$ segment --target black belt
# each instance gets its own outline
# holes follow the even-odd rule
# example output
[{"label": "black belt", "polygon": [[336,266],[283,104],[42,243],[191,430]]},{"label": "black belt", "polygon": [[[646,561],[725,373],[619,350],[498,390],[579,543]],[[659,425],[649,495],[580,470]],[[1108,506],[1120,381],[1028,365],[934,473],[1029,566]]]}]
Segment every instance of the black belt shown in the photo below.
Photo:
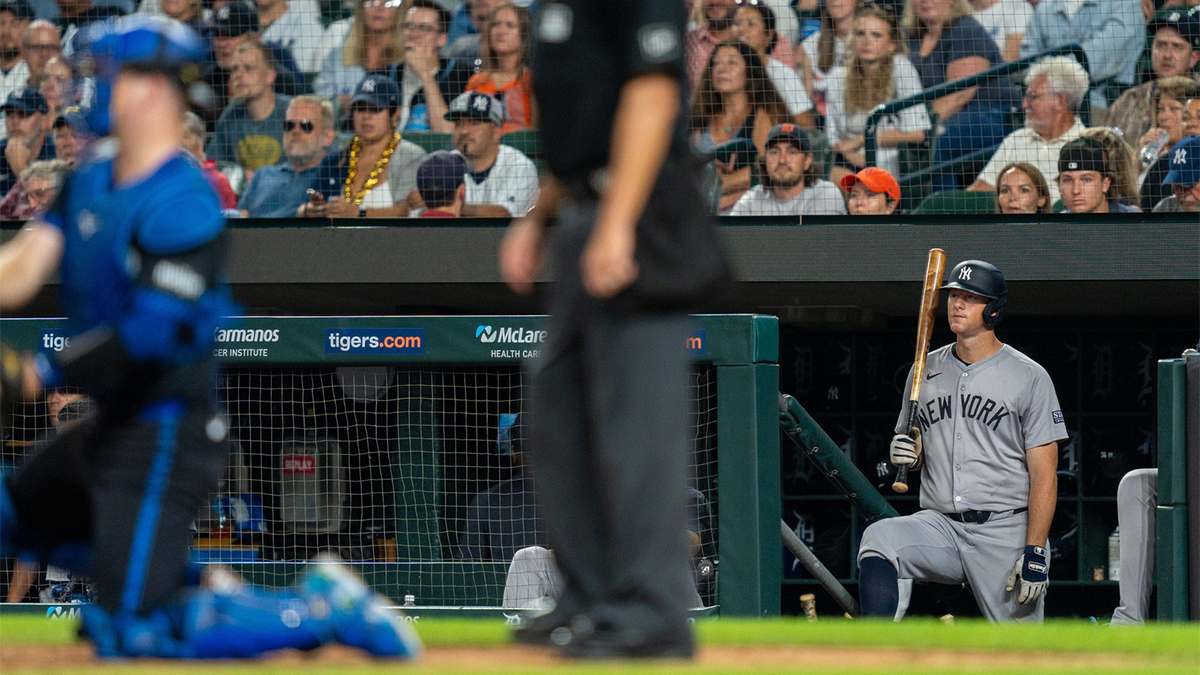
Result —
[{"label": "black belt", "polygon": [[603,169],[598,169],[585,173],[565,178],[560,181],[570,199],[575,202],[587,202],[598,201],[601,192],[607,184],[608,176],[607,171]]},{"label": "black belt", "polygon": [[958,522],[980,524],[985,523],[993,516],[1007,514],[1016,515],[1028,511],[1027,506],[1010,511],[993,512],[987,511],[972,510],[963,512],[945,513],[943,515]]}]

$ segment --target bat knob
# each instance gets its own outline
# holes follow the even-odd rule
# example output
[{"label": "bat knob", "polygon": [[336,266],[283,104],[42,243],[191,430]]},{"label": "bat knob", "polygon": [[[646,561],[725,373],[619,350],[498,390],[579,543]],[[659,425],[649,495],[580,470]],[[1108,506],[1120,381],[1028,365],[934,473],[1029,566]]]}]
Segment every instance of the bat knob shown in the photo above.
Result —
[{"label": "bat knob", "polygon": [[908,483],[898,482],[898,481],[893,483],[892,488],[894,492],[902,494],[907,492],[909,488]]}]

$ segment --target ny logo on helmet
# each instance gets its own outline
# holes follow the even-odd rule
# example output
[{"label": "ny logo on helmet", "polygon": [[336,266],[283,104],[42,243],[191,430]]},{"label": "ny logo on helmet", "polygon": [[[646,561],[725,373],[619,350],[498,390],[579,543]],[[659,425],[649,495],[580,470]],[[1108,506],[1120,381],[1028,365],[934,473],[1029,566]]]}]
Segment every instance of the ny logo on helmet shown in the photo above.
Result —
[{"label": "ny logo on helmet", "polygon": [[968,266],[961,269],[959,273],[959,279],[962,280],[969,281],[971,277],[972,272],[972,268]]}]

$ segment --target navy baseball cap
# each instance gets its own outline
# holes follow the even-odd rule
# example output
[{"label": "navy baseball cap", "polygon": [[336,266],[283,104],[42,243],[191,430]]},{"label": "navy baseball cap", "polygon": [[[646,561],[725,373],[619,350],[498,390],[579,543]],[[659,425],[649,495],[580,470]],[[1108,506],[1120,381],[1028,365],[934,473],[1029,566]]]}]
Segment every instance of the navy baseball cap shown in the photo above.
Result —
[{"label": "navy baseball cap", "polygon": [[427,155],[418,167],[416,177],[417,189],[426,205],[445,205],[453,202],[458,187],[464,184],[466,173],[472,171],[470,164],[459,154],[445,150],[438,150]]},{"label": "navy baseball cap", "polygon": [[807,135],[796,125],[792,123],[777,124],[769,131],[764,148],[770,148],[774,143],[781,142],[791,142],[802,151],[811,154],[811,149],[810,142]]},{"label": "navy baseball cap", "polygon": [[237,37],[250,32],[258,32],[260,28],[258,13],[254,6],[245,2],[235,1],[220,8],[214,13],[212,27],[214,34],[220,37]]},{"label": "navy baseball cap", "polygon": [[1149,27],[1150,34],[1154,34],[1162,27],[1174,28],[1183,38],[1189,42],[1193,49],[1200,50],[1200,14],[1188,12],[1186,8],[1174,8],[1159,11],[1150,22]]},{"label": "navy baseball cap", "polygon": [[28,87],[12,92],[0,109],[6,112],[10,110],[18,110],[28,113],[47,113],[49,110],[47,102],[37,88]]},{"label": "navy baseball cap", "polygon": [[1165,185],[1193,186],[1200,183],[1200,135],[1192,135],[1181,140],[1170,151],[1169,170],[1162,182]]},{"label": "navy baseball cap", "polygon": [[480,92],[468,91],[453,99],[444,118],[449,121],[454,121],[460,119],[477,119],[491,122],[499,126],[503,126],[504,114],[501,103],[493,96]]},{"label": "navy baseball cap", "polygon": [[399,105],[400,91],[395,81],[385,75],[367,75],[358,85],[350,101],[350,107],[353,108],[355,104],[366,103],[377,108],[395,109]]},{"label": "navy baseball cap", "polygon": [[10,11],[17,19],[30,20],[36,18],[31,6],[27,0],[0,0],[0,11]]}]

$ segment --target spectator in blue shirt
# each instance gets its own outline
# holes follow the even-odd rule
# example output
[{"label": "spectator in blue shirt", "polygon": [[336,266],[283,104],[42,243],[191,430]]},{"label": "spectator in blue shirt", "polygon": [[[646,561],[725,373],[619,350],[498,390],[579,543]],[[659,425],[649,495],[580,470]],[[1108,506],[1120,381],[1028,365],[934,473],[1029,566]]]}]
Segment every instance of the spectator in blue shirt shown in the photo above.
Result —
[{"label": "spectator in blue shirt", "polygon": [[334,115],[331,103],[315,96],[303,95],[293,99],[287,109],[283,129],[283,150],[285,159],[281,163],[258,170],[238,204],[238,209],[248,217],[259,218],[296,216],[298,210],[308,199],[307,190],[316,187],[321,165],[334,139]]},{"label": "spectator in blue shirt", "polygon": [[284,115],[291,97],[276,94],[273,88],[278,73],[269,46],[259,41],[241,44],[237,49],[230,67],[230,102],[217,121],[214,131],[205,148],[210,158],[219,162],[237,162],[250,177],[257,169],[277,163],[281,157]]}]

